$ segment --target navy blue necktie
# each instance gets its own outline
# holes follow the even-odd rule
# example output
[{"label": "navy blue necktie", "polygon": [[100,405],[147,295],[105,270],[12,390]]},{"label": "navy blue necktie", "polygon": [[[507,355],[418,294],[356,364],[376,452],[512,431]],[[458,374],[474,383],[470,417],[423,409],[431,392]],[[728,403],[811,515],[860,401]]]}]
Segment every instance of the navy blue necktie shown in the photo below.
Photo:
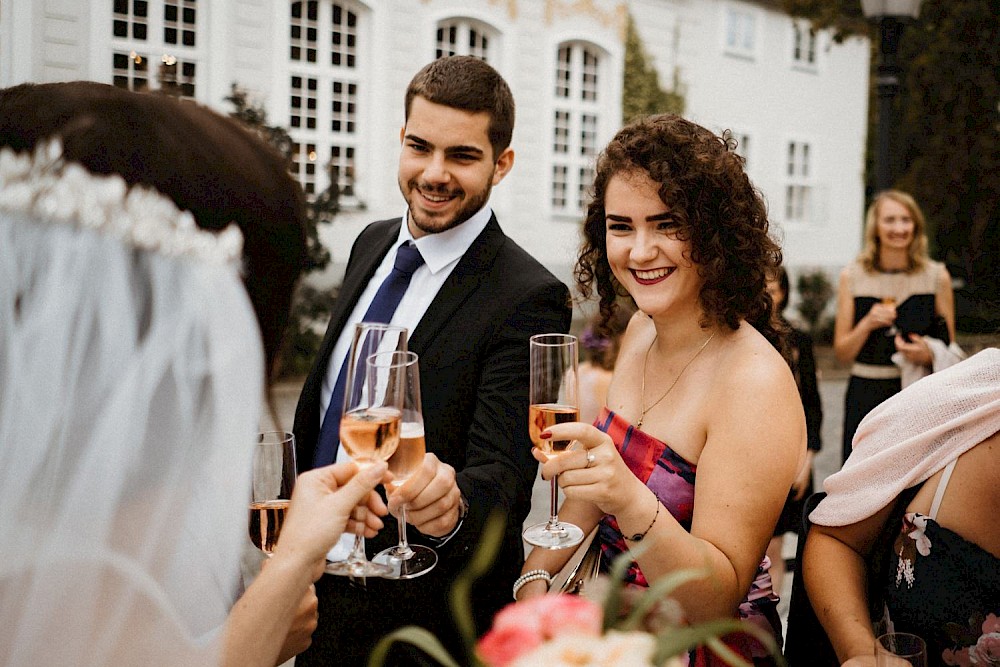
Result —
[{"label": "navy blue necktie", "polygon": [[[389,323],[407,289],[414,272],[425,262],[414,244],[410,241],[398,248],[393,268],[379,288],[362,321]],[[334,462],[339,441],[339,425],[343,407],[348,358],[345,358],[339,372],[323,422],[314,456],[313,467],[320,467]]]}]

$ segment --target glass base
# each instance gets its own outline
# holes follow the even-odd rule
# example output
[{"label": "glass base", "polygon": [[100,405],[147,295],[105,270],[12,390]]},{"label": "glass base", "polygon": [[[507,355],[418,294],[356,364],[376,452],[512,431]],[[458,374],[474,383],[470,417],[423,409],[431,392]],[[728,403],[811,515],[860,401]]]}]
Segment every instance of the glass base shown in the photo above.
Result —
[{"label": "glass base", "polygon": [[380,564],[365,560],[360,561],[344,560],[346,561],[327,562],[324,572],[328,574],[343,576],[348,576],[353,578],[378,577],[384,577],[392,573],[392,568]]},{"label": "glass base", "polygon": [[559,521],[554,522],[547,522],[535,524],[526,528],[522,534],[524,541],[534,546],[552,550],[563,549],[576,546],[583,541],[584,533],[580,528],[573,524]]},{"label": "glass base", "polygon": [[392,547],[381,552],[373,558],[372,562],[391,568],[392,572],[381,576],[386,579],[412,579],[425,574],[435,567],[437,560],[436,552],[429,547],[410,544],[409,548],[410,554],[404,557],[400,553],[399,547]]}]

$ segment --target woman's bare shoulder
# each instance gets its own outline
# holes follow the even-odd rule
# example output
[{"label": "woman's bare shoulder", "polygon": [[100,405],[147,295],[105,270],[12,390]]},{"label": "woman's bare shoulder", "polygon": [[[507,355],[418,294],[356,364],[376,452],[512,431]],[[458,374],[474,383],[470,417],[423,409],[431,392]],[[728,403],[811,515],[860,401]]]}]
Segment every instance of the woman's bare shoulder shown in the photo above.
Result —
[{"label": "woman's bare shoulder", "polygon": [[787,362],[773,345],[761,334],[748,323],[743,322],[738,330],[731,334],[721,359],[720,369],[723,382],[730,382],[745,386],[748,382],[753,385],[768,385],[777,381],[783,384],[794,380]]}]

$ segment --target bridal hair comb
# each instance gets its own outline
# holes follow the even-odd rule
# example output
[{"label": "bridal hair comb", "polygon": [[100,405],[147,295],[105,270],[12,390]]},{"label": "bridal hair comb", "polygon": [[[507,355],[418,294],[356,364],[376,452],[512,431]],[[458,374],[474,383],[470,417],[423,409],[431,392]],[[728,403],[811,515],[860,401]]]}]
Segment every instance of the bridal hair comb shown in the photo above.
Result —
[{"label": "bridal hair comb", "polygon": [[28,214],[43,220],[71,224],[115,237],[132,247],[172,257],[190,257],[214,263],[238,262],[242,254],[243,236],[234,223],[218,233],[198,228],[192,213],[179,210],[172,201],[152,188],[137,185],[129,187],[119,175],[95,175],[82,166],[62,159],[62,144],[57,138],[38,143],[34,152],[17,153],[9,148],[0,149],[0,212]]}]

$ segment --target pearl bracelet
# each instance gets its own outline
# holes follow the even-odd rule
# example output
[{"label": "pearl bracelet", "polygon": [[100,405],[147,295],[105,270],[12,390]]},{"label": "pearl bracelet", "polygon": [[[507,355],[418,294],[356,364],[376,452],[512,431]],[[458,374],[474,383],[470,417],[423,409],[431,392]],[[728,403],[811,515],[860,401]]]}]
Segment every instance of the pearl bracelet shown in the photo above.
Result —
[{"label": "pearl bracelet", "polygon": [[539,580],[545,580],[547,586],[550,584],[553,576],[547,571],[543,569],[533,569],[521,575],[513,584],[513,598],[517,601],[517,594],[524,585],[532,581]]}]

